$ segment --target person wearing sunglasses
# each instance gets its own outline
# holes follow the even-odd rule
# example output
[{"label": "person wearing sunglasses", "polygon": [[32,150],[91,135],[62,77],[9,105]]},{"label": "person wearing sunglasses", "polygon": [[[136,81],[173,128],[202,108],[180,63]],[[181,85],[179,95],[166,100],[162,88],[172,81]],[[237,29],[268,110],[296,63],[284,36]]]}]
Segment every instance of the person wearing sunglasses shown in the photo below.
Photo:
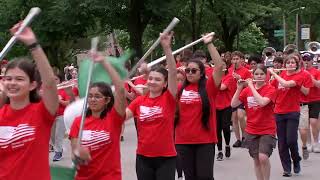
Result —
[{"label": "person wearing sunglasses", "polygon": [[215,71],[207,80],[205,72],[205,67],[199,58],[193,58],[188,61],[185,69],[186,75],[186,80],[178,92],[178,107],[175,132],[175,141],[178,154],[180,158],[185,176],[185,180],[204,179],[213,179],[213,168],[215,152],[215,145],[217,142],[217,136],[215,99],[218,93],[223,73],[223,66],[221,58],[216,48],[212,43],[213,36],[204,37],[204,43],[207,45],[210,55],[214,62],[215,66]]},{"label": "person wearing sunglasses", "polygon": [[312,135],[314,142],[310,147],[311,151],[318,153],[320,153],[319,135],[320,120],[319,116],[320,108],[320,71],[313,67],[313,54],[308,53],[304,53],[303,55],[302,53],[302,58],[303,64],[305,68],[305,71],[311,75],[311,78],[314,86],[310,88],[310,91],[308,95],[304,98],[308,103],[308,111],[309,117],[308,130],[309,128],[309,124],[310,122]]}]

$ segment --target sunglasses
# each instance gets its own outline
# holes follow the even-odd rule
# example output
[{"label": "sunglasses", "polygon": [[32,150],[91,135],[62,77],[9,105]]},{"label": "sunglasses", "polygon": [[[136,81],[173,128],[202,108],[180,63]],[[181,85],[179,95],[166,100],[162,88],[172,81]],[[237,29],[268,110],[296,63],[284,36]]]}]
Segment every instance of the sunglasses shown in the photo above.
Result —
[{"label": "sunglasses", "polygon": [[191,72],[193,74],[194,74],[198,71],[200,71],[200,69],[192,68],[186,68],[185,71],[186,74],[189,74]]}]

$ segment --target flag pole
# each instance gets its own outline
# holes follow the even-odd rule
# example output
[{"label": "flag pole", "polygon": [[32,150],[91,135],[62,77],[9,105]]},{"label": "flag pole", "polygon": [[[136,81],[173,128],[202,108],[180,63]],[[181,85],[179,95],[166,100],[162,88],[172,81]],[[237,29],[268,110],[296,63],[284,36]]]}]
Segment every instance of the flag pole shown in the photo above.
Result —
[{"label": "flag pole", "polygon": [[[174,55],[182,51],[199,43],[204,40],[203,39],[203,38],[208,36],[212,36],[216,34],[213,32],[212,32],[208,34],[201,38],[200,38],[197,40],[178,49],[172,52],[173,56]],[[162,57],[157,59],[149,63],[148,62],[148,67],[151,67],[161,62],[166,59],[166,56],[164,56]]]},{"label": "flag pole", "polygon": [[[82,139],[84,123],[86,115],[87,107],[88,96],[91,79],[93,70],[93,68],[95,64],[94,62],[90,61],[88,77],[85,94],[83,107],[82,110],[80,126],[79,130],[78,139],[78,145],[81,145],[81,139]],[[91,39],[91,50],[92,52],[96,52],[97,51],[97,47],[99,40],[98,36]]]},{"label": "flag pole", "polygon": [[[158,37],[158,38],[152,45],[148,50],[143,56],[135,65],[131,70],[128,75],[128,77],[132,77],[134,74],[136,70],[145,60],[151,53],[160,43],[160,37]],[[167,33],[171,31],[180,21],[178,18],[174,17],[173,19],[163,32],[163,33]]]}]

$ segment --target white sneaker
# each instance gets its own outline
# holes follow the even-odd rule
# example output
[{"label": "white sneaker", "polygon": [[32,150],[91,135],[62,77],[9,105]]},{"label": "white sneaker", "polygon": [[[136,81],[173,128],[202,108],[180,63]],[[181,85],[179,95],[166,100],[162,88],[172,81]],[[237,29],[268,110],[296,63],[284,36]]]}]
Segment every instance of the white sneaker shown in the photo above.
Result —
[{"label": "white sneaker", "polygon": [[313,152],[318,153],[320,153],[320,144],[319,143],[315,143],[313,146]]},{"label": "white sneaker", "polygon": [[307,149],[309,153],[313,152],[313,145],[309,144],[307,144]]},{"label": "white sneaker", "polygon": [[185,180],[184,177],[179,177],[178,180]]}]

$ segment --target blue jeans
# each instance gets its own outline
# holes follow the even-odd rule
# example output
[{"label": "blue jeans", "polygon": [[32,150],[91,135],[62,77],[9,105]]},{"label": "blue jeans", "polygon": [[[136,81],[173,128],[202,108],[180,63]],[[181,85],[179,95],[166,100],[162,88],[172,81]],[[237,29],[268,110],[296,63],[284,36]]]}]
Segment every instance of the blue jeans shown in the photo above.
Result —
[{"label": "blue jeans", "polygon": [[291,172],[291,158],[293,162],[297,162],[301,160],[301,157],[299,156],[298,141],[298,133],[299,119],[300,113],[298,112],[289,112],[291,113],[283,114],[275,114],[277,127],[278,144],[278,148],[282,166],[285,172]]}]

